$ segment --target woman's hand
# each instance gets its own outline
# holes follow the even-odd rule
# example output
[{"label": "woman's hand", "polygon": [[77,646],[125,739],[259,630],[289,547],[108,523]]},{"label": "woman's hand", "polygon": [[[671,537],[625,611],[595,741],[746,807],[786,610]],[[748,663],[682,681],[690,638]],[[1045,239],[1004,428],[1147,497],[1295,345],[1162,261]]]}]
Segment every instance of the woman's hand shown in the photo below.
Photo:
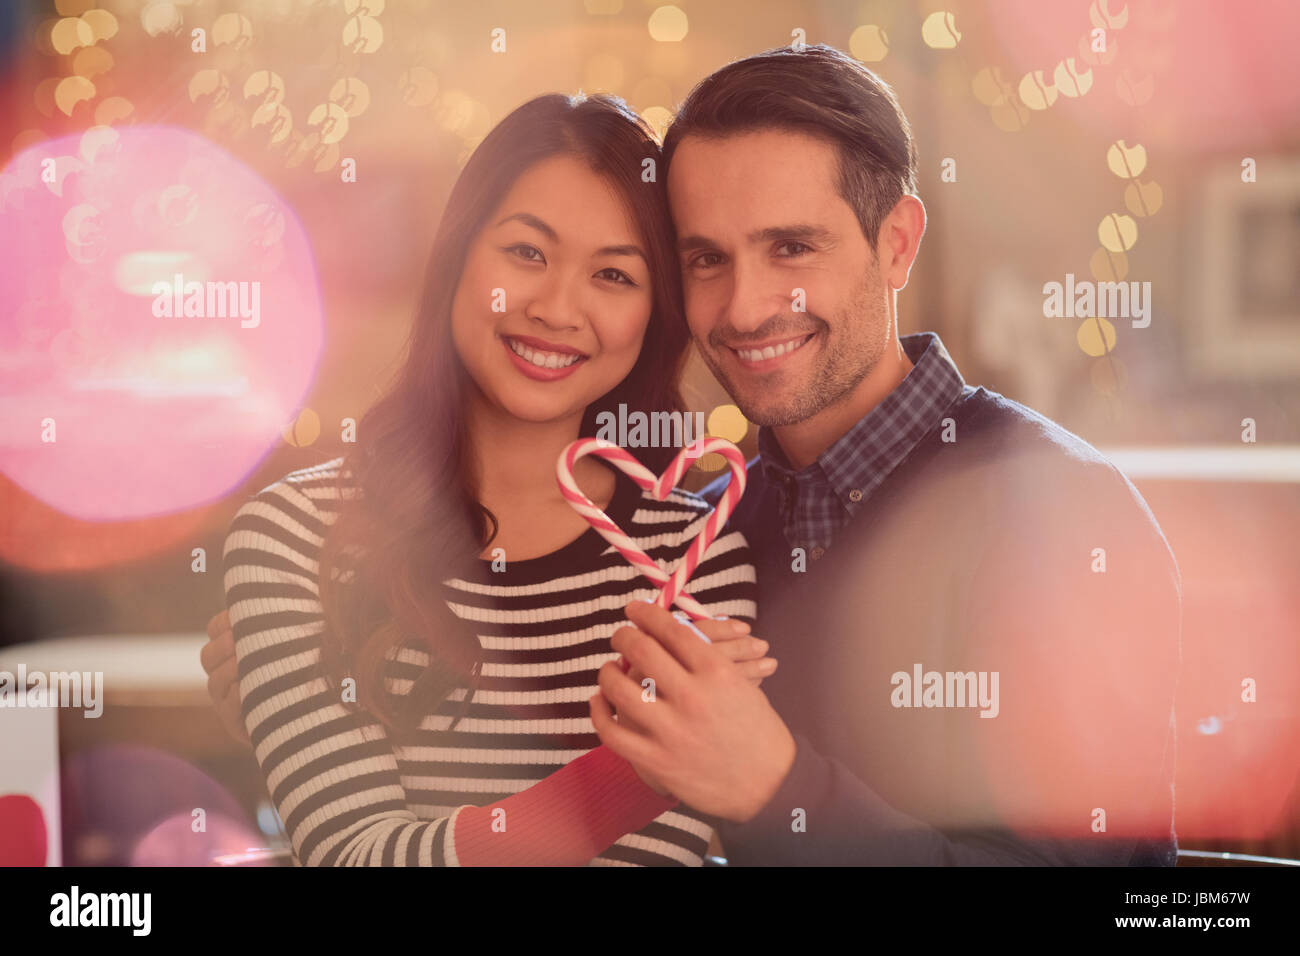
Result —
[{"label": "woman's hand", "polygon": [[[695,628],[704,634],[713,644],[740,669],[740,673],[757,686],[775,671],[778,663],[775,658],[765,656],[769,647],[768,643],[751,635],[749,625],[737,619],[711,619],[691,622]],[[670,796],[669,790],[638,767],[638,775],[648,786],[661,796]],[[646,676],[636,667],[627,672],[635,682],[643,687],[642,700],[650,701],[651,687],[645,684]]]},{"label": "woman's hand", "polygon": [[210,640],[201,648],[200,659],[205,671],[208,675],[208,690],[218,716],[228,733],[237,740],[244,743],[251,743],[242,718],[234,638],[227,611],[223,609],[209,621],[207,628]]}]

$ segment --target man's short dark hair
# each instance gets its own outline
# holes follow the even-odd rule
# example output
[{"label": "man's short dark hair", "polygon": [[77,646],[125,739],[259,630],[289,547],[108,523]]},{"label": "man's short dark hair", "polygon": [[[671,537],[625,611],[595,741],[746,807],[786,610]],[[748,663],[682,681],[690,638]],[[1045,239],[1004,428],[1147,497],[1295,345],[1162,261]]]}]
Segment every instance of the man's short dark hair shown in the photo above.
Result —
[{"label": "man's short dark hair", "polygon": [[839,159],[838,191],[855,212],[867,240],[874,250],[881,223],[904,194],[916,194],[916,148],[909,124],[890,86],[854,58],[827,45],[776,48],[734,62],[709,75],[690,92],[669,128],[664,141],[665,170],[681,141],[687,136],[718,137],[764,129],[794,130],[818,137],[836,146]]}]

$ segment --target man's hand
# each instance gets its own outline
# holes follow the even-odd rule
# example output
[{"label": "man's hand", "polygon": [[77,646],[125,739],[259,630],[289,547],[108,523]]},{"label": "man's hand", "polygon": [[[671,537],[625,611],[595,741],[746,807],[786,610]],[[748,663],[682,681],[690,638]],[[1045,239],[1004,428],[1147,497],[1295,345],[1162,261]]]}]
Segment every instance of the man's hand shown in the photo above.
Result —
[{"label": "man's hand", "polygon": [[[764,656],[769,648],[768,643],[751,635],[749,625],[739,619],[712,619],[695,622],[694,626],[712,642],[714,646],[736,666],[739,673],[756,686],[760,686],[763,679],[775,672],[778,663],[776,659]],[[642,768],[636,770],[645,784],[662,796],[667,796],[671,793],[662,783]],[[642,689],[642,701],[649,695],[645,682],[646,676],[640,669],[626,662],[628,677]]]},{"label": "man's hand", "polygon": [[741,823],[753,818],[776,793],[794,761],[795,740],[756,683],[747,678],[720,647],[702,642],[692,626],[679,621],[666,609],[635,601],[625,610],[632,625],[617,630],[611,644],[636,671],[655,679],[655,700],[644,701],[640,684],[612,661],[601,667],[598,680],[600,691],[589,700],[593,723],[602,743],[632,763],[652,787],[658,783],[685,803],[705,813]]},{"label": "man's hand", "polygon": [[250,740],[242,719],[234,638],[227,611],[223,609],[208,622],[207,628],[210,640],[201,649],[200,659],[208,677],[208,689],[219,718],[226,729],[235,739],[248,744]]}]

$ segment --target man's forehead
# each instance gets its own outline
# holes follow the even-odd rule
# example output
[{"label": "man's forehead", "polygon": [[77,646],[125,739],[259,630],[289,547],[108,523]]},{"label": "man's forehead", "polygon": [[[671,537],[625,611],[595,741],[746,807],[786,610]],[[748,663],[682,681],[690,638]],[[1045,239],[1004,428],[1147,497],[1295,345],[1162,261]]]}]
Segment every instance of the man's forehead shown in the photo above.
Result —
[{"label": "man's forehead", "polygon": [[680,227],[702,219],[724,218],[730,228],[742,227],[746,232],[784,222],[805,221],[810,214],[831,214],[831,207],[840,203],[836,181],[837,168],[833,146],[810,136],[781,130],[759,130],[720,137],[686,136],[679,145],[670,165],[667,187],[674,219]]}]

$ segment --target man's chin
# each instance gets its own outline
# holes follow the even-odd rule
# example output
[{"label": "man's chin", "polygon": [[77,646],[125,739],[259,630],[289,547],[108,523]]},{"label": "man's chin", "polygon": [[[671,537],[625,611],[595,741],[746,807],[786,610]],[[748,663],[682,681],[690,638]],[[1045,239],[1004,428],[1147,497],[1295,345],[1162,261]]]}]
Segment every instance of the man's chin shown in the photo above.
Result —
[{"label": "man's chin", "polygon": [[754,425],[765,427],[777,427],[796,424],[807,417],[803,410],[794,399],[774,399],[768,394],[760,400],[749,398],[739,398],[732,392],[733,400],[748,422]]}]

